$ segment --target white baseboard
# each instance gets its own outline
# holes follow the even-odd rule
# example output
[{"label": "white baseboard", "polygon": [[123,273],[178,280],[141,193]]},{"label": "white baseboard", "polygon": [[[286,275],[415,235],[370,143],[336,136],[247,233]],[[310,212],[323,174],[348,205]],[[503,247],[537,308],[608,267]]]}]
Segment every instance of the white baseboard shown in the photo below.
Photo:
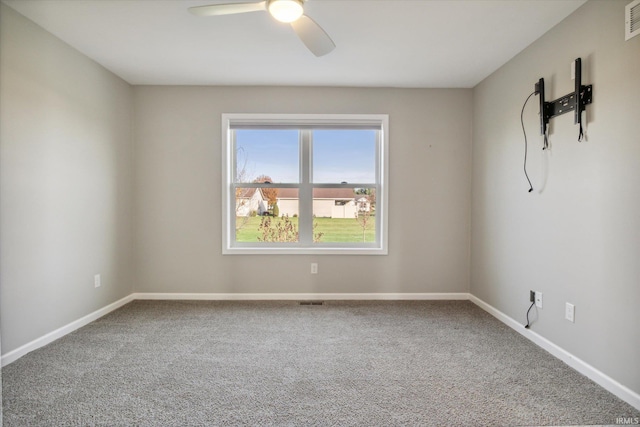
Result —
[{"label": "white baseboard", "polygon": [[133,298],[137,300],[469,300],[469,293],[133,293]]},{"label": "white baseboard", "polygon": [[11,363],[30,352],[46,345],[84,326],[117,309],[134,300],[132,294],[119,300],[89,314],[53,331],[1,356],[1,366],[5,366]]},{"label": "white baseboard", "polygon": [[640,395],[572,354],[535,332],[529,329],[525,329],[523,324],[518,322],[487,303],[478,298],[473,295],[469,294],[469,300],[498,319],[499,320],[537,345],[610,392],[631,405],[640,410]]}]

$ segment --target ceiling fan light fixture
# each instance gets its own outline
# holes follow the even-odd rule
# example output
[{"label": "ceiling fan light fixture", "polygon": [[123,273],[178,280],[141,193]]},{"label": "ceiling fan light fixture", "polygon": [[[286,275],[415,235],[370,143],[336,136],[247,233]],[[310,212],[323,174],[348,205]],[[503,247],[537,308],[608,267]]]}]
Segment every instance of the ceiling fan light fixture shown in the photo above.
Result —
[{"label": "ceiling fan light fixture", "polygon": [[271,15],[278,21],[286,23],[294,22],[302,16],[303,12],[302,0],[270,0],[268,4],[268,9]]}]

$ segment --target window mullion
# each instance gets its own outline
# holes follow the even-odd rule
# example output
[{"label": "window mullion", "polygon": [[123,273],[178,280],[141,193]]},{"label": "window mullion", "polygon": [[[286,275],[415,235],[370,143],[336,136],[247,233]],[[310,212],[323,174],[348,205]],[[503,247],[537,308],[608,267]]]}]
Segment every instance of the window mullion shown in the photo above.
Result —
[{"label": "window mullion", "polygon": [[304,246],[309,246],[313,243],[312,239],[313,215],[313,194],[311,182],[312,170],[312,151],[311,130],[300,130],[300,178],[299,201],[299,216],[298,220],[299,236],[299,243]]},{"label": "window mullion", "polygon": [[376,135],[375,160],[375,177],[376,183],[375,187],[376,207],[376,211],[377,221],[375,221],[375,229],[376,243],[380,244],[382,237],[382,232],[383,228],[382,225],[386,211],[383,209],[378,209],[384,202],[384,195],[382,191],[382,182],[383,177],[381,173],[385,173],[382,163],[383,158],[382,147],[383,132],[377,130]]}]

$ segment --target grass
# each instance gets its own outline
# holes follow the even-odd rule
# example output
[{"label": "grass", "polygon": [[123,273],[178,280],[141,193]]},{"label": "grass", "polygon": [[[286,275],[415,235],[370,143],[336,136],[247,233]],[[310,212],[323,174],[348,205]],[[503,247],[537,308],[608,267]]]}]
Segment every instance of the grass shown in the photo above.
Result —
[{"label": "grass", "polygon": [[[314,233],[323,233],[320,242],[343,242],[358,243],[363,242],[363,230],[359,222],[354,218],[314,218],[314,224],[318,224]],[[236,241],[241,242],[258,242],[257,238],[260,234],[258,229],[261,221],[261,217],[239,217],[236,224],[241,224],[246,221],[242,227],[236,231]],[[375,217],[372,217],[365,233],[366,242],[375,242]],[[291,218],[292,223],[297,227],[298,223],[298,218]]]}]

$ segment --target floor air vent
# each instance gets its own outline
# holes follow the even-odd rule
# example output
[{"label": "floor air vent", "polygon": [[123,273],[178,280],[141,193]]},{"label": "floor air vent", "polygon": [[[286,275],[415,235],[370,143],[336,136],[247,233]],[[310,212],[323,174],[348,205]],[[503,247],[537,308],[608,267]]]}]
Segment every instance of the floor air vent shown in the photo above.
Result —
[{"label": "floor air vent", "polygon": [[627,5],[625,8],[625,40],[628,40],[635,36],[640,35],[640,0],[635,0]]},{"label": "floor air vent", "polygon": [[300,300],[299,305],[308,306],[319,306],[323,305],[323,301],[301,301]]}]

